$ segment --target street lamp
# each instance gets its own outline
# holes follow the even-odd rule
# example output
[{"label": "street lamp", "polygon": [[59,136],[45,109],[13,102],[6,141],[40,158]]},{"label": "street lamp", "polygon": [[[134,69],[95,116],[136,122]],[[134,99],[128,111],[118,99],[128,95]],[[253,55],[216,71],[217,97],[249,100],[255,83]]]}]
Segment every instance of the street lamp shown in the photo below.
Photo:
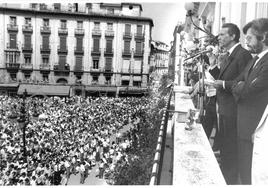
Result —
[{"label": "street lamp", "polygon": [[26,107],[25,100],[27,95],[27,91],[25,88],[25,91],[23,93],[23,99],[20,110],[20,116],[18,120],[18,122],[20,126],[21,129],[22,127],[23,137],[23,150],[24,162],[27,162],[27,158],[26,141],[26,127],[28,123],[28,116],[26,120],[27,113],[26,115],[26,109],[25,105]]},{"label": "street lamp", "polygon": [[192,24],[193,24],[195,28],[205,33],[211,37],[214,37],[209,31],[204,28],[205,29],[203,29],[195,24],[193,20],[193,16],[195,15],[194,10],[194,3],[192,2],[188,2],[190,3],[185,3],[185,9],[187,12],[186,16],[191,18],[190,19],[190,20]]}]

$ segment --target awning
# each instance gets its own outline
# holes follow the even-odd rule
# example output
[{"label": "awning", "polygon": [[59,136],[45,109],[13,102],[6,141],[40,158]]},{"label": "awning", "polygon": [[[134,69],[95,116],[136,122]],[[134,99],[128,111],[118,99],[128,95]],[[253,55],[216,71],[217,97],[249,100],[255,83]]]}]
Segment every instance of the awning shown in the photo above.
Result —
[{"label": "awning", "polygon": [[117,88],[115,87],[110,87],[104,86],[106,87],[92,86],[88,86],[84,89],[87,91],[103,91],[112,92],[116,92]]},{"label": "awning", "polygon": [[69,96],[69,94],[70,86],[56,85],[42,85],[24,84],[20,84],[18,91],[18,94],[21,95],[22,95],[26,88],[27,94],[32,95],[45,95],[62,96]]},{"label": "awning", "polygon": [[141,76],[133,76],[133,81],[141,81]]},{"label": "awning", "polygon": [[130,80],[130,76],[121,76],[121,80]]}]

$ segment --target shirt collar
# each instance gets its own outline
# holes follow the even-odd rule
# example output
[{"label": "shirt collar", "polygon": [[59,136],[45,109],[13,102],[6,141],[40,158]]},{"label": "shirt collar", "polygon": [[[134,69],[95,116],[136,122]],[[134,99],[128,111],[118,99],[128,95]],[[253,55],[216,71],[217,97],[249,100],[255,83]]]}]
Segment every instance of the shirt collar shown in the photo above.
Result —
[{"label": "shirt collar", "polygon": [[215,69],[214,68],[218,65],[216,64],[212,65],[214,66],[209,66],[208,69],[209,70]]},{"label": "shirt collar", "polygon": [[240,43],[237,43],[228,50],[229,54],[230,56],[231,54],[238,45],[240,45]]},{"label": "shirt collar", "polygon": [[265,55],[266,55],[267,52],[268,54],[268,49],[265,50],[261,52],[261,53],[257,55],[258,57],[258,59],[260,59]]}]

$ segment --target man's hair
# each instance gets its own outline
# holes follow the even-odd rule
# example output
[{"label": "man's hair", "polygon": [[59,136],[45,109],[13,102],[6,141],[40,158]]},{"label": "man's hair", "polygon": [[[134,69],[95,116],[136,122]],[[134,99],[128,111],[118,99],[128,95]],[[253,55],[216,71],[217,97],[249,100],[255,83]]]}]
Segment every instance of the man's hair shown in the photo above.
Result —
[{"label": "man's hair", "polygon": [[243,28],[243,33],[246,34],[249,28],[252,28],[253,32],[256,36],[256,38],[260,41],[264,42],[265,45],[268,45],[268,18],[258,18],[260,19],[256,19],[246,24]]},{"label": "man's hair", "polygon": [[222,25],[222,28],[228,28],[228,33],[231,37],[231,35],[235,35],[234,41],[237,42],[239,42],[240,36],[240,31],[237,25],[236,25],[232,23],[226,23]]}]

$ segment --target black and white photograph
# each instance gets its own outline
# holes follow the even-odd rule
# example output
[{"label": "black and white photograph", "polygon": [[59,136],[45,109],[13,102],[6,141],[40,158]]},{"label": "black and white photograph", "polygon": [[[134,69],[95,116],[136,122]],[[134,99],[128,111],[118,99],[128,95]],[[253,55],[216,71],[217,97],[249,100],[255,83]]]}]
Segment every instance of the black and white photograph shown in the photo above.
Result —
[{"label": "black and white photograph", "polygon": [[268,152],[266,148],[268,143],[268,1],[202,1],[198,2],[169,0],[103,1],[11,1],[0,1],[0,186],[120,186],[154,186],[158,185],[175,186],[214,186],[243,185],[264,186],[268,185]]}]

